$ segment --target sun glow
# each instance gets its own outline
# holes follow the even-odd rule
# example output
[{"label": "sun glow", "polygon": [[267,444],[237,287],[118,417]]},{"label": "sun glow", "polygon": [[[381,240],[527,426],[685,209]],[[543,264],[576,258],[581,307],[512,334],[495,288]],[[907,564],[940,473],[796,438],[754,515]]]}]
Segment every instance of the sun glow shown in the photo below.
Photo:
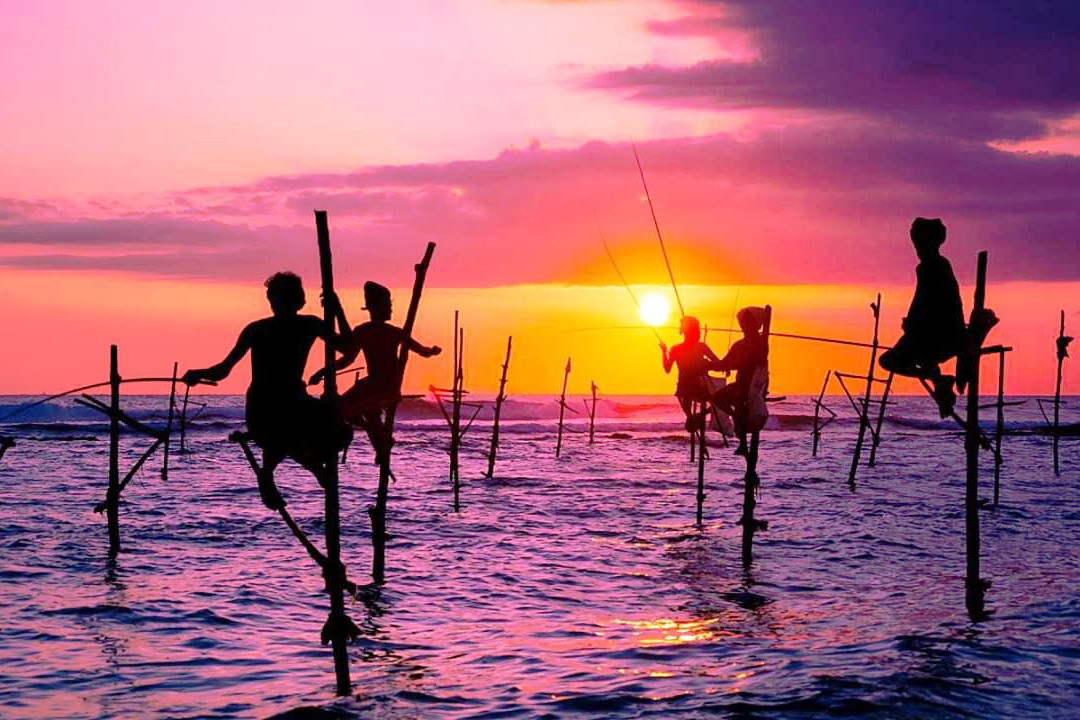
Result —
[{"label": "sun glow", "polygon": [[668,320],[671,308],[669,301],[663,294],[656,292],[650,292],[645,294],[641,297],[639,309],[639,315],[642,321],[647,325],[655,327],[664,325]]}]

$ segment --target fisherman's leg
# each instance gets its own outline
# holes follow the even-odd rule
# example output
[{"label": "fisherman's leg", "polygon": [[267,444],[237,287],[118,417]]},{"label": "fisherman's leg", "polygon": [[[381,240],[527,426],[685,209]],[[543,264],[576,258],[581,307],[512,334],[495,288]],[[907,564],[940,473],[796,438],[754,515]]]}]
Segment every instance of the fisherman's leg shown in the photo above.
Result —
[{"label": "fisherman's leg", "polygon": [[285,458],[285,453],[278,450],[270,450],[264,449],[262,465],[257,475],[258,487],[262,501],[267,508],[276,511],[286,506],[286,502],[278,490],[274,478],[274,472],[276,468]]},{"label": "fisherman's leg", "polygon": [[686,419],[684,425],[685,430],[689,432],[694,432],[694,416],[693,401],[688,395],[680,395],[678,398],[680,405]]}]

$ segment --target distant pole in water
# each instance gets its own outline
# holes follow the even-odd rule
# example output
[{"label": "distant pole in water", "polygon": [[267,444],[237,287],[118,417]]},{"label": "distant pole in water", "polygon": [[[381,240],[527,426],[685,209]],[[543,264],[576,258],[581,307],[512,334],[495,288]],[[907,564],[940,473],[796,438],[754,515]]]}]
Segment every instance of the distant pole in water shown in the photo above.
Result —
[{"label": "distant pole in water", "polygon": [[174,366],[173,370],[167,414],[167,421],[163,452],[163,464],[161,472],[162,481],[168,480],[168,465],[170,454],[171,439],[173,424],[174,412],[176,405],[176,386],[178,370],[178,363],[174,362]]},{"label": "distant pole in water", "polygon": [[568,357],[564,373],[564,377],[561,394],[559,402],[559,414],[557,436],[556,459],[561,456],[562,443],[564,424],[564,417],[566,406],[566,394],[569,375],[571,371],[571,358]]},{"label": "distant pole in water", "polygon": [[866,431],[870,426],[869,414],[872,394],[879,342],[879,333],[881,298],[881,294],[878,292],[876,302],[871,305],[874,318],[874,330],[869,367],[866,377],[866,388],[859,413],[859,427],[848,478],[849,486],[854,490],[856,475],[865,438]]},{"label": "distant pole in water", "polygon": [[464,330],[459,325],[459,312],[455,310],[454,321],[455,336],[454,343],[454,357],[452,391],[452,414],[450,426],[451,433],[449,474],[453,489],[453,504],[455,512],[460,511],[460,495],[459,466],[461,438],[461,407],[464,389],[463,384],[463,364]]},{"label": "distant pole in water", "polygon": [[881,434],[885,415],[894,378],[894,373],[890,372],[886,378],[883,393],[880,401],[876,423],[871,440],[871,448],[868,463],[868,467],[876,467],[876,455],[877,449],[881,441]]},{"label": "distant pole in water", "polygon": [[[754,431],[751,436],[750,448],[746,458],[746,472],[744,478],[743,512],[739,522],[742,527],[742,561],[745,569],[752,565],[754,533],[759,529],[767,529],[767,522],[755,519],[756,497],[760,482],[757,472],[757,465],[759,453],[760,431]],[[769,348],[772,308],[766,304],[762,331],[764,343],[764,362],[767,371],[768,366]],[[767,385],[764,391],[767,398]]]},{"label": "distant pole in water", "polygon": [[[373,548],[372,573],[373,580],[377,583],[385,582],[386,515],[390,481],[392,474],[390,466],[392,447],[388,447],[381,455],[379,481],[375,505],[368,509],[372,527],[371,539]],[[399,350],[395,388],[396,394],[400,396],[409,353],[409,345],[427,273],[436,245],[429,241],[422,259],[415,267],[415,277],[410,302],[401,335],[403,341]],[[392,443],[397,404],[396,400],[387,407],[382,434],[386,443]]]},{"label": "distant pole in water", "polygon": [[993,503],[995,507],[999,504],[1000,496],[1000,477],[1003,460],[1001,449],[1005,423],[1004,408],[1013,405],[1023,404],[1024,401],[1005,402],[1004,385],[1005,379],[1006,353],[1011,352],[1012,348],[999,345],[989,348],[983,348],[983,355],[995,353],[998,355],[998,377],[996,402],[992,405],[983,407],[996,407],[996,421],[994,437],[994,480]]},{"label": "distant pole in water", "polygon": [[824,425],[821,421],[821,410],[826,409],[823,403],[823,399],[826,392],[831,375],[832,370],[827,370],[825,378],[820,393],[815,402],[812,436],[812,456],[817,457],[822,430]]},{"label": "distant pole in water", "polygon": [[709,406],[706,402],[694,401],[691,405],[693,420],[695,429],[691,433],[691,446],[694,446],[695,438],[698,445],[698,451],[697,455],[698,467],[696,503],[696,522],[699,529],[703,524],[703,507],[705,499],[705,462],[707,457],[706,444],[706,422]]},{"label": "distant pole in water", "polygon": [[594,444],[594,439],[595,421],[597,401],[597,394],[598,388],[595,382],[591,381],[591,404],[583,400],[583,403],[589,416],[589,445]]},{"label": "distant pole in water", "polygon": [[507,375],[512,347],[512,336],[508,336],[506,355],[503,365],[498,394],[495,399],[493,415],[492,435],[486,477],[493,478],[494,470],[499,442],[499,429],[502,405],[506,398],[505,390],[507,382]]},{"label": "distant pole in water", "polygon": [[1060,311],[1060,327],[1056,347],[1057,357],[1055,391],[1053,410],[1052,444],[1053,452],[1053,466],[1055,475],[1060,475],[1059,456],[1060,430],[1060,413],[1063,367],[1064,360],[1068,356],[1067,347],[1073,338],[1065,336],[1065,310]]},{"label": "distant pole in water", "polygon": [[179,453],[187,453],[186,444],[187,411],[190,389],[190,385],[185,384],[184,394],[179,422],[179,430],[180,440]]},{"label": "distant pole in water", "polygon": [[119,466],[120,408],[120,386],[121,380],[118,368],[118,349],[116,345],[110,345],[110,418],[108,488],[106,510],[109,538],[109,557],[115,557],[120,551],[119,508],[120,485]]},{"label": "distant pole in water", "polygon": [[[340,511],[338,461],[338,453],[335,448],[329,453],[319,479],[324,491],[326,557],[328,565],[324,570],[326,591],[330,596],[330,613],[323,630],[323,643],[329,642],[332,647],[335,667],[337,694],[348,695],[351,687],[347,645],[351,621],[346,615],[344,603],[344,570],[340,557]],[[332,260],[327,212],[316,210],[315,215],[323,296],[328,299],[334,295]],[[326,341],[324,345],[324,400],[329,406],[331,414],[336,417],[337,393],[336,354],[333,342]],[[327,301],[324,308],[324,322],[331,335],[335,319],[333,306]]]},{"label": "distant pole in water", "polygon": [[[980,364],[982,348],[977,345],[972,345],[965,350],[972,355],[970,362],[971,366],[967,397],[965,440],[966,460],[965,506],[966,545],[966,606],[971,618],[977,620],[985,617],[985,591],[989,584],[980,577],[980,529],[978,488],[979,474],[979,452],[981,436],[979,425],[979,396]],[[987,264],[988,255],[985,250],[978,253],[976,288],[971,318],[971,325],[985,312],[985,301]]]}]

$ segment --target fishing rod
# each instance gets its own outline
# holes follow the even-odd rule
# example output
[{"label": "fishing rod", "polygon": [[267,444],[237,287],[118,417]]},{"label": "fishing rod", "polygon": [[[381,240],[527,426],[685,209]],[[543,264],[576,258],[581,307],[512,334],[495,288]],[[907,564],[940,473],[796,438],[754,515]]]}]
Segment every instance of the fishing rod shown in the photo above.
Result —
[{"label": "fishing rod", "polygon": [[[0,418],[0,422],[4,422],[10,418],[51,401],[70,395],[98,388],[111,386],[110,380],[74,388],[63,392],[48,396],[42,399],[16,408]],[[120,383],[174,382],[174,377],[144,377],[140,378],[121,379]],[[200,384],[217,385],[212,382],[205,382]]]},{"label": "fishing rod", "polygon": [[[873,348],[874,346],[870,343],[833,338],[778,332],[770,330],[769,334],[770,338],[775,337],[824,343],[863,348]],[[641,326],[610,326],[608,327],[580,328],[567,330],[564,332],[583,332],[604,331],[637,330],[645,329]],[[710,332],[732,333],[742,333],[742,329],[728,328],[710,328]],[[892,349],[888,346],[878,344],[878,349]],[[650,327],[654,332],[656,331],[656,327]],[[669,326],[667,329],[676,329]]]},{"label": "fishing rod", "polygon": [[[640,313],[641,305],[636,295],[622,273],[609,246],[606,242],[603,233],[598,224],[598,231],[600,235],[600,239],[606,253],[617,275]],[[659,342],[663,342],[659,333],[656,328],[650,326],[656,338]]]},{"label": "fishing rod", "polygon": [[660,229],[655,211],[648,188],[642,165],[635,144],[631,143],[633,152],[645,193],[656,232],[659,242],[669,278],[672,285],[679,309],[681,318],[686,316],[684,309],[667,252],[665,243]]}]

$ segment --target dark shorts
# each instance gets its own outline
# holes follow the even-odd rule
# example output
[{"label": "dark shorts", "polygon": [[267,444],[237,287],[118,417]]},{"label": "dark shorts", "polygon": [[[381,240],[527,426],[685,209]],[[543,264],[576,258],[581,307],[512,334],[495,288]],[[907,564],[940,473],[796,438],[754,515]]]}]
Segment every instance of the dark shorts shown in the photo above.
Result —
[{"label": "dark shorts", "polygon": [[887,370],[901,373],[914,367],[926,368],[935,367],[955,356],[957,352],[955,345],[938,341],[926,340],[905,334],[900,337],[892,349],[883,352],[879,360],[881,367]]},{"label": "dark shorts", "polygon": [[286,397],[274,396],[248,391],[245,415],[248,430],[255,442],[263,449],[292,456],[316,456],[328,454],[348,444],[348,430],[336,421],[327,403],[304,392],[299,392]]}]

